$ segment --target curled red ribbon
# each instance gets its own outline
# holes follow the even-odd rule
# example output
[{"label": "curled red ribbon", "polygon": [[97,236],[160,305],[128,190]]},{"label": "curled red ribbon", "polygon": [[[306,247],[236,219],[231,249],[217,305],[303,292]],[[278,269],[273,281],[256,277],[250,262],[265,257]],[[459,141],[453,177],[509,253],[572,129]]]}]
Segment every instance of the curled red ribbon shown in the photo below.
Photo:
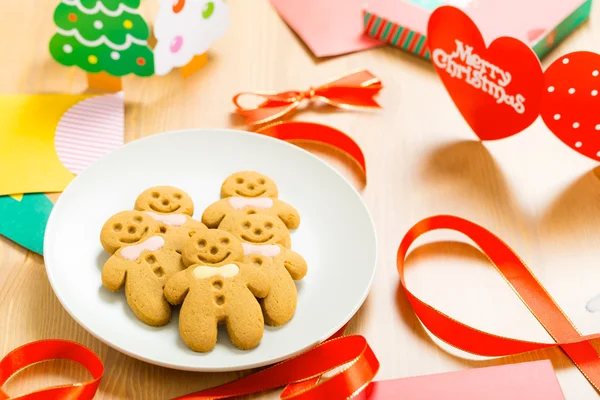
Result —
[{"label": "curled red ribbon", "polygon": [[[375,376],[379,368],[379,362],[363,336],[340,336],[345,328],[342,328],[327,341],[299,355],[236,381],[209,389],[179,397],[178,400],[198,400],[221,399],[254,393],[288,385],[281,395],[281,399],[350,399],[365,389]],[[24,345],[7,354],[0,362],[0,388],[13,375],[20,370],[37,362],[55,359],[66,359],[74,361],[85,367],[92,375],[93,379],[88,382],[44,389],[17,397],[10,397],[0,389],[0,399],[38,400],[52,398],[64,399],[69,398],[85,400],[93,398],[105,369],[101,361],[92,351],[81,345],[73,342],[60,340],[43,340]],[[339,367],[345,368],[326,381],[320,382],[321,375]]]},{"label": "curled red ribbon", "polygon": [[[346,336],[329,340],[297,356],[233,382],[178,398],[174,400],[207,400],[220,399],[249,394],[284,386],[291,383],[309,381],[312,385],[299,385],[282,393],[281,398],[286,399],[318,400],[323,399],[350,399],[367,387],[376,374],[379,368],[379,362],[363,336]],[[345,365],[342,371],[319,384],[316,378],[327,372]]]},{"label": "curled red ribbon", "polygon": [[[306,91],[288,91],[280,93],[261,93],[245,92],[239,93],[233,97],[233,102],[237,108],[235,112],[246,117],[246,125],[257,125],[273,121],[296,109],[305,100],[317,99],[338,108],[355,109],[369,109],[380,108],[379,104],[373,98],[383,87],[380,80],[368,71],[362,70],[344,76],[316,88],[311,88]],[[241,97],[257,97],[265,100],[255,107],[245,107],[240,104]]]},{"label": "curled red ribbon", "polygon": [[280,122],[260,128],[255,132],[268,136],[291,142],[303,141],[320,143],[334,148],[352,159],[357,164],[361,171],[366,183],[366,167],[364,154],[356,142],[346,134],[329,126],[315,123],[291,121],[293,122]]},{"label": "curled red ribbon", "polygon": [[[440,339],[457,348],[473,354],[488,356],[505,356],[559,346],[580,370],[596,390],[600,392],[600,359],[590,340],[600,338],[600,334],[583,336],[573,324],[550,295],[514,251],[500,239],[482,227],[464,219],[452,216],[437,216],[421,220],[407,232],[398,249],[397,258],[397,267],[402,287],[416,315],[426,328]],[[447,229],[459,232],[473,240],[541,324],[556,342],[552,344],[524,341],[495,335],[473,328],[452,318],[419,299],[407,287],[404,276],[404,264],[407,253],[412,243],[421,235],[438,229]]]},{"label": "curled red ribbon", "polygon": [[[101,378],[104,372],[104,368],[100,359],[89,349],[77,343],[63,340],[43,340],[32,342],[15,349],[6,355],[0,362],[0,400],[8,399],[21,400],[62,399],[79,399],[83,400],[92,399],[97,390]],[[42,389],[31,393],[14,397],[10,397],[1,389],[8,379],[22,369],[38,362],[54,359],[66,359],[78,363],[88,370],[92,376],[92,380],[82,383],[72,384]]]}]

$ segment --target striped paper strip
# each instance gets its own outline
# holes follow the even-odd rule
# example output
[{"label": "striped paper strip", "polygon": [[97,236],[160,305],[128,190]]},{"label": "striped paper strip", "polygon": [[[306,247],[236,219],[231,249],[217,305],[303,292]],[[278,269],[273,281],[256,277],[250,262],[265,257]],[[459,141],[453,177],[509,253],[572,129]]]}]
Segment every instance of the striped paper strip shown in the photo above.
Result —
[{"label": "striped paper strip", "polygon": [[124,141],[124,101],[123,92],[106,95],[89,98],[77,104],[67,111],[60,120],[56,130],[55,141],[55,148],[59,158],[66,168],[75,174],[79,174],[88,166],[96,160],[122,145]]},{"label": "striped paper strip", "polygon": [[413,31],[398,24],[378,16],[365,10],[364,13],[364,22],[365,32],[370,36],[404,50],[417,55],[426,59],[430,59],[430,55],[425,36],[415,31]]}]

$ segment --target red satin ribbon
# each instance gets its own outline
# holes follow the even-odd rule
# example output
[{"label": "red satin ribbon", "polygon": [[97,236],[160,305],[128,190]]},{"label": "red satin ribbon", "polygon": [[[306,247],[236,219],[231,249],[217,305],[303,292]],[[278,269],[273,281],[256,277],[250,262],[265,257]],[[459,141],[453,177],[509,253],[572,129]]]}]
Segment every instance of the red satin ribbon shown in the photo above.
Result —
[{"label": "red satin ribbon", "polygon": [[366,182],[366,167],[364,154],[356,142],[346,134],[329,126],[315,123],[294,121],[292,122],[280,122],[260,128],[255,132],[268,136],[291,142],[305,141],[318,143],[328,145],[341,152],[352,159],[360,168]]},{"label": "red satin ribbon", "polygon": [[[236,381],[224,385],[179,397],[178,400],[197,400],[220,399],[250,394],[287,385],[281,395],[281,399],[349,399],[364,390],[375,376],[379,368],[379,362],[363,336],[341,336],[345,327],[334,334],[331,339],[297,356]],[[62,399],[68,398],[85,400],[93,398],[104,371],[102,362],[92,351],[77,343],[60,340],[43,340],[24,345],[7,354],[0,363],[0,388],[13,375],[20,370],[37,362],[55,359],[66,359],[74,361],[85,367],[92,375],[93,379],[83,384],[74,384],[44,389],[24,395],[12,398],[0,390],[0,399],[38,400],[51,398]],[[344,367],[343,371],[320,383],[321,375],[339,367]]]},{"label": "red satin ribbon", "polygon": [[[397,266],[401,284],[415,313],[425,327],[441,340],[455,347],[473,354],[488,356],[505,356],[559,346],[580,370],[597,391],[600,391],[600,358],[589,340],[600,338],[600,334],[583,336],[565,314],[520,258],[500,239],[482,227],[461,218],[450,216],[435,216],[421,221],[411,228],[404,237],[398,249],[397,258]],[[452,318],[424,302],[414,295],[407,287],[404,276],[404,264],[407,253],[412,243],[421,235],[438,229],[447,229],[459,232],[473,240],[524,303],[556,342],[552,344],[525,341],[494,335],[471,327]]]},{"label": "red satin ribbon", "polygon": [[[248,376],[227,384],[180,397],[174,400],[205,400],[220,399],[249,394],[284,386],[290,383],[310,380],[314,384],[287,390],[281,395],[282,399],[314,400],[329,399],[349,399],[362,391],[369,384],[376,374],[380,364],[363,336],[346,336],[327,341],[302,354]],[[329,379],[317,384],[316,378],[325,373],[349,363],[343,370]]]},{"label": "red satin ribbon", "polygon": [[[311,88],[306,91],[288,91],[280,93],[263,93],[243,92],[233,96],[233,102],[237,108],[236,112],[246,117],[246,124],[253,125],[261,124],[273,121],[298,108],[303,100],[317,99],[338,108],[354,109],[367,108],[381,108],[373,98],[383,87],[380,80],[368,71],[362,70],[344,76],[316,88]],[[240,104],[241,97],[252,97],[264,99],[257,107],[245,107]]]},{"label": "red satin ribbon", "polygon": [[[89,349],[77,343],[63,340],[42,340],[29,343],[10,352],[0,361],[0,399],[29,400],[56,399],[79,399],[83,400],[92,399],[97,390],[101,378],[104,372],[104,368],[100,359]],[[1,389],[8,379],[20,370],[38,362],[54,359],[67,359],[80,364],[92,374],[92,380],[86,382],[42,389],[31,393],[14,397],[10,397]]]}]

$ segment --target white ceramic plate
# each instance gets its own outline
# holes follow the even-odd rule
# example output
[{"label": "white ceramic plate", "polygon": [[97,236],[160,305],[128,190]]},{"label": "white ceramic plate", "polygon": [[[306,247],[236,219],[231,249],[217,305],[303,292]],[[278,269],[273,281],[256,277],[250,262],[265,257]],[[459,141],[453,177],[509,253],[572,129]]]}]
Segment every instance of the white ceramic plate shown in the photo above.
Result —
[{"label": "white ceramic plate", "polygon": [[[360,196],[342,176],[320,159],[297,147],[276,139],[241,131],[205,129],[172,132],[137,140],[107,155],[89,167],[72,182],[60,197],[49,218],[44,243],[45,263],[50,282],[60,302],[75,320],[98,339],[128,355],[154,364],[183,370],[204,371],[223,371],[247,369],[277,362],[300,352],[326,339],[344,325],[356,312],[367,296],[375,271],[377,248],[373,222]],[[179,337],[177,312],[168,326],[152,328],[139,321],[128,307],[123,292],[112,293],[101,285],[101,269],[108,256],[103,250],[99,241],[100,228],[110,216],[120,211],[132,208],[137,195],[147,188],[156,185],[171,185],[179,187],[190,194],[195,204],[195,218],[199,219],[204,209],[219,198],[220,185],[227,176],[239,170],[256,170],[273,178],[279,187],[279,197],[297,208],[301,216],[301,225],[292,235],[292,248],[304,256],[308,264],[308,275],[298,283],[298,309],[292,321],[280,328],[267,327],[259,347],[243,352],[231,345],[224,329],[220,329],[218,343],[212,352],[203,354],[190,351]]]}]

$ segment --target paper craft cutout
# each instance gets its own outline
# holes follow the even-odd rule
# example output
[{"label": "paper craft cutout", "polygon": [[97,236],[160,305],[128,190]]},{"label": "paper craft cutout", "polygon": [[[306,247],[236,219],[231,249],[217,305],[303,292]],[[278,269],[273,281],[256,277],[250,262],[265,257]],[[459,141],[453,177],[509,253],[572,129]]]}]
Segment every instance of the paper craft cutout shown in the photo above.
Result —
[{"label": "paper craft cutout", "polygon": [[365,0],[364,25],[366,34],[379,40],[429,60],[429,51],[426,44],[427,22],[432,12],[438,7],[444,5],[451,5],[461,8],[475,20],[488,43],[501,36],[509,36],[520,40],[529,45],[540,58],[546,55],[589,17],[593,0],[566,0],[554,1],[550,8],[547,0],[406,0]]},{"label": "paper craft cutout", "polygon": [[545,85],[541,113],[541,117],[548,128],[564,143],[579,153],[600,162],[600,118],[598,111],[600,104],[600,55],[592,52],[582,51],[568,54],[554,61],[547,69],[544,75],[544,81]]},{"label": "paper craft cutout", "polygon": [[[121,127],[122,134],[123,120],[114,119],[115,115],[122,115],[123,103],[123,95],[110,95],[94,98],[89,95],[1,95],[0,100],[0,170],[5,172],[0,175],[0,195],[27,193],[54,192],[61,192],[73,178],[73,173],[61,162],[62,158],[73,171],[80,171],[90,162],[114,148],[119,146],[122,140],[114,140],[109,146],[97,135],[110,130],[113,134]],[[57,154],[55,147],[55,132],[64,114],[76,104],[80,106],[70,112],[61,126],[61,132],[56,141],[61,158]],[[100,114],[95,112],[102,107],[106,113]],[[96,143],[102,143],[100,148],[92,148]],[[120,114],[115,110],[120,107]]]},{"label": "paper craft cutout", "polygon": [[537,58],[525,44],[514,38],[503,37],[495,40],[486,51],[481,34],[471,19],[459,9],[449,6],[445,6],[434,10],[428,25],[432,62],[461,114],[481,140],[496,140],[516,134],[530,126],[539,114],[550,131],[568,146],[585,156],[600,162],[600,120],[596,112],[600,104],[600,54],[584,51],[569,53],[556,60],[543,72]]},{"label": "paper craft cutout", "polygon": [[206,52],[213,42],[223,36],[229,25],[229,8],[223,0],[160,0],[160,9],[155,25],[154,36],[158,39],[154,51],[147,45],[150,32],[148,25],[139,12],[140,0],[61,0],[54,13],[54,20],[58,30],[50,42],[50,53],[60,63],[67,66],[77,66],[88,73],[88,84],[90,88],[112,91],[121,91],[121,77],[130,74],[145,77],[153,75],[164,75],[176,67],[182,67],[182,75],[186,77],[200,68],[207,62]]},{"label": "paper craft cutout", "polygon": [[453,7],[463,8],[478,0],[407,0],[408,2],[426,9],[432,11],[441,6],[448,5],[455,6]]},{"label": "paper craft cutout", "polygon": [[111,95],[94,97],[77,104],[67,111],[61,119],[56,129],[56,135],[54,139],[56,152],[60,160],[68,170],[75,174],[82,172],[85,168],[96,160],[122,145],[124,141],[124,101],[123,92]]},{"label": "paper craft cutout", "polygon": [[148,45],[149,29],[147,24],[138,11],[140,0],[62,0],[55,10],[54,19],[57,26],[57,32],[50,41],[50,51],[52,55],[58,62],[67,66],[76,66],[90,73],[106,72],[111,75],[119,77],[132,73],[139,76],[151,76],[154,71],[154,59],[152,51]]},{"label": "paper craft cutout", "polygon": [[304,42],[316,57],[334,56],[376,47],[384,44],[379,41],[369,37],[365,34],[362,22],[362,9],[364,4],[364,0],[304,0],[300,1],[280,0],[271,0],[272,4],[280,15],[286,22]]},{"label": "paper craft cutout", "polygon": [[421,400],[509,400],[561,400],[565,399],[550,361],[543,361],[528,362],[467,370],[447,373],[372,382],[365,390],[354,399],[361,400],[417,399]]},{"label": "paper craft cutout", "polygon": [[43,240],[47,221],[54,204],[45,194],[37,193],[35,194],[23,194],[21,200],[16,200],[10,196],[0,196],[0,234],[28,249],[41,255],[43,254]]},{"label": "paper craft cutout", "polygon": [[228,29],[230,21],[230,13],[227,4],[222,0],[160,0],[160,9],[155,23],[154,32],[157,42],[154,52],[155,57],[156,75],[165,75],[176,67],[183,67],[193,62],[194,57],[202,57],[206,59],[204,55],[214,41],[222,37]]},{"label": "paper craft cutout", "polygon": [[428,26],[428,37],[432,61],[438,73],[455,104],[469,125],[481,140],[496,140],[517,134],[532,124],[539,114],[543,84],[543,73],[538,58],[528,46],[515,38],[503,37],[494,40],[487,49],[485,42],[477,26],[463,11],[451,6],[442,6],[432,13]]}]

